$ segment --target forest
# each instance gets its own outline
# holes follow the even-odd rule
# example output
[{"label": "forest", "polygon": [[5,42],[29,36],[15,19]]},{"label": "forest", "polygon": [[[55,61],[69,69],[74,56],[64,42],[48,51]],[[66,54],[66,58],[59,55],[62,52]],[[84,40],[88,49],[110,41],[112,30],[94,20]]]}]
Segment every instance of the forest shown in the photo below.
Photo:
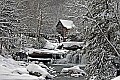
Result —
[{"label": "forest", "polygon": [[[69,64],[71,63],[77,65],[81,65],[82,61],[80,56],[85,56],[85,65],[83,70],[85,71],[84,76],[85,80],[120,80],[120,4],[119,0],[0,0],[0,56],[0,61],[4,58],[6,58],[10,57],[18,61],[24,61],[27,66],[27,69],[29,72],[30,75],[32,71],[29,71],[30,70],[34,67],[39,67],[35,64],[30,66],[28,62],[22,58],[22,59],[18,60],[18,53],[17,55],[15,54],[21,51],[22,51],[26,53],[27,55],[26,59],[28,56],[36,56],[38,57],[37,53],[41,52],[42,54],[42,59],[46,56],[48,56],[43,54],[54,52],[52,53],[54,53],[61,56],[62,55],[57,53],[63,53],[62,57],[64,57],[62,59],[57,62],[59,64],[64,62],[64,64]],[[43,74],[44,77],[44,78],[49,77],[54,77],[49,75],[46,76],[47,72],[46,71],[46,75],[41,67],[39,71],[44,73],[35,73],[34,74],[34,75]],[[61,29],[61,27],[57,29],[56,29],[58,25],[62,25],[65,29],[65,30]],[[73,28],[67,28],[66,25],[70,25],[71,22]],[[50,56],[52,56],[53,60],[56,56],[50,55],[49,58],[51,58]],[[27,52],[24,51],[28,50],[29,48],[31,51]],[[73,69],[77,67],[76,66],[73,67],[69,69]],[[28,54],[33,52],[32,51],[33,50],[34,55],[30,54]],[[3,69],[3,66],[0,66],[0,69]],[[119,79],[114,79],[115,77],[119,77]],[[38,80],[47,80],[42,78]],[[67,54],[64,52],[68,50]],[[72,46],[68,45],[66,44],[71,44]],[[42,52],[42,49],[46,50]],[[57,58],[62,58],[58,56],[57,57]],[[2,64],[2,62],[0,62],[0,64]],[[64,73],[64,69],[62,69],[63,71]],[[58,80],[60,79],[56,79],[54,80]],[[80,43],[80,46],[76,46],[79,45]],[[56,62],[57,60],[55,62],[52,63],[56,63]],[[63,32],[59,32],[62,31],[63,30]],[[57,38],[59,37],[60,39]],[[67,46],[69,47],[64,47]],[[73,73],[75,72],[74,70]],[[71,71],[70,74],[72,73]],[[0,75],[2,74],[1,72]],[[0,77],[2,80],[1,76]]]}]

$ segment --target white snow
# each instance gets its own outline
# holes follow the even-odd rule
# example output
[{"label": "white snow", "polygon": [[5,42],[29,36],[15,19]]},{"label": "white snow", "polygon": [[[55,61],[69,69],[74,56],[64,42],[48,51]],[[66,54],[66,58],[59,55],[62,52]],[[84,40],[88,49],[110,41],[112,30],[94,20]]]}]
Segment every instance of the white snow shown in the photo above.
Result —
[{"label": "white snow", "polygon": [[61,72],[63,73],[67,73],[70,68],[63,68]]},{"label": "white snow", "polygon": [[49,74],[45,68],[43,68],[40,66],[36,64],[32,63],[33,64],[29,64],[27,67],[27,70],[32,73],[35,73],[36,72],[41,74],[43,78],[49,77],[47,78],[53,78],[53,76]]},{"label": "white snow", "polygon": [[11,74],[11,72],[12,70],[8,68],[7,69],[4,65],[0,65],[0,75],[5,74]]},{"label": "white snow", "polygon": [[38,77],[29,75],[26,69],[19,66],[17,61],[12,60],[14,59],[9,58],[5,58],[2,56],[0,56],[0,80],[7,80],[5,79],[12,80],[17,80],[15,79],[24,80],[28,80],[26,79],[31,80],[29,79],[34,80],[38,80]]},{"label": "white snow", "polygon": [[[29,65],[27,64],[29,66],[25,67],[27,66],[20,66],[18,61],[14,61],[13,59],[9,58],[5,58],[2,56],[0,56],[0,80],[2,79],[3,80],[9,79],[10,80],[17,80],[15,79],[20,80],[45,80],[47,76],[47,78],[53,78],[54,76],[49,73],[48,74],[48,70],[50,70],[47,66],[42,63],[39,64],[29,63]],[[29,72],[34,72],[32,73],[36,72],[40,73],[42,76],[39,77],[35,76],[29,74]]]},{"label": "white snow", "polygon": [[17,67],[19,67],[19,64],[18,66],[17,62],[10,58],[5,58],[2,56],[0,56],[0,65],[5,67],[9,69],[13,69]]},{"label": "white snow", "polygon": [[64,54],[68,52],[68,50],[57,50],[59,49],[54,50],[44,49],[37,49],[31,48],[27,48],[27,54],[33,54],[31,53],[35,52],[39,53],[44,52],[48,54],[52,54],[50,53],[55,54]]},{"label": "white snow", "polygon": [[46,40],[46,43],[44,47],[46,49],[51,49],[49,50],[53,49],[51,50],[57,49],[58,46],[63,45],[60,43],[53,43],[48,40],[44,39]]},{"label": "white snow", "polygon": [[34,72],[32,73],[38,72],[42,74],[43,72],[47,73],[45,69],[43,70],[44,69],[40,66],[36,64],[32,63],[33,64],[29,64],[27,67],[27,70],[30,72]]},{"label": "white snow", "polygon": [[14,69],[13,69],[12,73],[25,74],[29,74],[29,73],[26,68],[16,68]]},{"label": "white snow", "polygon": [[42,76],[41,77],[40,75],[39,80],[47,80]]},{"label": "white snow", "polygon": [[120,76],[118,76],[113,79],[110,80],[120,80]]},{"label": "white snow", "polygon": [[57,47],[61,44],[57,43],[51,43],[50,41],[46,40],[46,43],[44,47],[46,49],[57,49]]},{"label": "white snow", "polygon": [[84,76],[82,74],[71,74],[72,77],[77,77]]},{"label": "white snow", "polygon": [[50,70],[46,65],[41,62],[40,61],[39,66],[41,66],[43,68],[47,69],[45,70]]},{"label": "white snow", "polygon": [[63,47],[70,47],[74,45],[76,45],[80,47],[80,46],[84,45],[84,42],[76,42],[70,41],[72,42],[63,42],[61,43],[65,46]]},{"label": "white snow", "polygon": [[80,66],[72,66],[74,67],[67,68],[63,68],[61,72],[62,73],[70,73],[71,75],[72,76],[77,77],[86,75],[86,72],[83,70],[78,67]]},{"label": "white snow", "polygon": [[8,75],[0,75],[0,80],[39,80],[38,77],[33,76],[26,74],[22,75],[16,74],[8,74],[10,75],[6,74]]},{"label": "white snow", "polygon": [[64,20],[60,19],[60,21],[63,25],[65,27],[68,29],[74,28],[76,26],[72,23],[74,22],[70,20]]}]

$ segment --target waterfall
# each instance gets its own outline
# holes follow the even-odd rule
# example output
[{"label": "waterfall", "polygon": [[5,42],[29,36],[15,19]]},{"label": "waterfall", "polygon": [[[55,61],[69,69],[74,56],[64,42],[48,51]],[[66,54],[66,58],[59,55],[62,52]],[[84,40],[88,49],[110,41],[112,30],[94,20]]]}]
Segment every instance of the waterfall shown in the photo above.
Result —
[{"label": "waterfall", "polygon": [[70,63],[72,62],[72,54],[67,54],[66,57],[65,57],[69,64]]},{"label": "waterfall", "polygon": [[71,51],[67,54],[66,54],[65,58],[62,59],[57,62],[57,64],[61,64],[59,63],[64,64],[70,63],[75,64],[86,64],[86,54],[83,54],[83,55],[79,52]]},{"label": "waterfall", "polygon": [[86,54],[83,54],[81,60],[81,64],[86,64],[87,63],[86,58]]},{"label": "waterfall", "polygon": [[74,56],[72,58],[72,63],[75,64],[79,62],[79,54],[74,54]]}]

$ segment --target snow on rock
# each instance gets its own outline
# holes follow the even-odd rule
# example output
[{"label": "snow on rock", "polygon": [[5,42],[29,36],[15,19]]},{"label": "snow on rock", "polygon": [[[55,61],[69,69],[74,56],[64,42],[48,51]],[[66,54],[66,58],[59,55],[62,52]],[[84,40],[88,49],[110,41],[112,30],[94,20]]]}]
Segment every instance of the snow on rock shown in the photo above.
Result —
[{"label": "snow on rock", "polygon": [[67,73],[68,72],[70,68],[63,68],[61,72],[62,73]]},{"label": "snow on rock", "polygon": [[82,74],[71,74],[72,77],[77,77],[84,76]]},{"label": "snow on rock", "polygon": [[[3,74],[11,74],[11,72],[12,70],[8,68],[3,65],[0,65],[0,75]],[[1,79],[1,78],[0,77],[0,79]]]},{"label": "snow on rock", "polygon": [[0,80],[39,80],[39,78],[35,76],[33,76],[26,74],[21,75],[17,74],[9,74],[5,75],[0,75]]},{"label": "snow on rock", "polygon": [[83,70],[78,67],[80,66],[76,66],[68,68],[63,68],[61,72],[62,73],[67,73],[71,74],[71,76],[77,77],[81,76],[85,76],[86,74],[87,73]]},{"label": "snow on rock", "polygon": [[53,54],[64,54],[68,52],[68,50],[57,50],[59,49],[54,50],[44,49],[38,49],[30,48],[26,48],[26,53],[28,54],[32,54],[34,52],[39,53],[43,52]]},{"label": "snow on rock", "polygon": [[28,65],[29,63],[22,61],[17,61],[17,63],[19,66],[23,66],[24,67]]},{"label": "snow on rock", "polygon": [[31,74],[37,73],[43,77],[44,78],[53,78],[53,76],[49,74],[45,68],[43,68],[40,66],[36,64],[29,64],[27,67],[28,72],[33,73]]},{"label": "snow on rock", "polygon": [[0,56],[0,80],[39,80],[38,77],[29,75],[26,69],[27,68],[22,68],[22,67],[18,65],[18,62],[13,60],[14,59],[8,58],[6,58],[2,56]]},{"label": "snow on rock", "polygon": [[41,76],[37,79],[42,80],[47,80],[42,76]]},{"label": "snow on rock", "polygon": [[70,47],[74,45],[80,46],[79,47],[84,45],[84,42],[76,42],[70,41],[72,42],[62,42],[63,46],[66,47]]},{"label": "snow on rock", "polygon": [[118,76],[113,79],[110,80],[120,80],[120,76]]},{"label": "snow on rock", "polygon": [[44,64],[42,63],[44,62],[40,62],[39,65],[40,66],[43,68],[47,69],[45,70],[51,70]]},{"label": "snow on rock", "polygon": [[15,68],[12,72],[12,73],[25,74],[29,74],[29,73],[26,68]]},{"label": "snow on rock", "polygon": [[14,69],[15,68],[20,66],[18,65],[17,62],[10,58],[5,58],[2,56],[0,56],[0,63],[1,65],[10,69]]},{"label": "snow on rock", "polygon": [[13,70],[14,69],[19,67],[19,64],[18,66],[17,62],[10,58],[6,58],[2,56],[0,56],[0,71],[1,69],[0,74],[11,74],[11,73]]},{"label": "snow on rock", "polygon": [[44,47],[46,49],[53,49],[51,50],[56,49],[57,49],[57,47],[61,44],[57,43],[51,43],[50,41],[46,40],[46,43]]},{"label": "snow on rock", "polygon": [[[57,72],[54,67],[49,66],[51,67],[49,67],[49,72],[53,74],[57,73]],[[55,76],[55,75],[54,74],[54,76]]]}]

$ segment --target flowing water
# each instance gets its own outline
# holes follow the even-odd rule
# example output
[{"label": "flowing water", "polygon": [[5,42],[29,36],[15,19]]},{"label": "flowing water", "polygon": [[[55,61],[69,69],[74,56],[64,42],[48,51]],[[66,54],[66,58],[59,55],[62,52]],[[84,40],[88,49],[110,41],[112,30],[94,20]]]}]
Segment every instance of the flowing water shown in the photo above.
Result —
[{"label": "flowing water", "polygon": [[[79,77],[72,77],[68,75],[60,75],[61,70],[64,68],[71,67],[75,65],[76,64],[63,64],[65,65],[55,64],[57,65],[52,65],[50,66],[54,67],[57,72],[56,75],[57,73],[57,77],[56,77],[52,80],[85,80],[85,77],[81,77],[83,76]],[[84,68],[83,66],[82,68]]]}]

